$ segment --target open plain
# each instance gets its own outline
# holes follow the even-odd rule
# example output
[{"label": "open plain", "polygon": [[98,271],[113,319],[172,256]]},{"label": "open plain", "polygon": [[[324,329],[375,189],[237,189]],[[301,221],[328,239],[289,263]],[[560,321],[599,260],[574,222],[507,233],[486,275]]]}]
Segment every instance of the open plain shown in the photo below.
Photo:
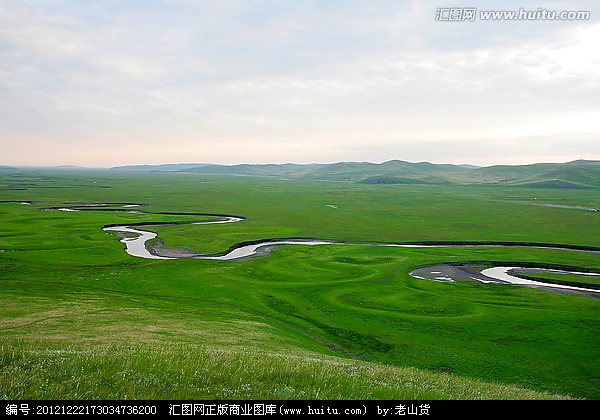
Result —
[{"label": "open plain", "polygon": [[[473,182],[471,173],[405,182],[382,174],[357,176],[332,172],[313,178],[276,175],[152,171],[15,169],[0,170],[0,396],[6,399],[298,398],[303,399],[393,399],[600,398],[600,301],[597,293],[560,293],[528,287],[465,280],[448,282],[415,278],[408,273],[425,267],[462,264],[481,269],[501,265],[600,273],[600,193],[594,182],[574,189],[536,179],[521,185],[513,179]],[[320,240],[332,244],[275,246],[252,257],[230,261],[187,258],[159,259],[139,258],[127,254],[121,237],[102,228],[118,225],[140,227],[158,234],[145,246],[174,256],[222,255],[237,246],[267,240]],[[597,284],[597,278],[544,273],[537,276],[556,281]],[[380,244],[425,244],[445,244],[438,247],[395,247]],[[198,223],[223,221],[223,215],[240,218],[236,223]]]}]

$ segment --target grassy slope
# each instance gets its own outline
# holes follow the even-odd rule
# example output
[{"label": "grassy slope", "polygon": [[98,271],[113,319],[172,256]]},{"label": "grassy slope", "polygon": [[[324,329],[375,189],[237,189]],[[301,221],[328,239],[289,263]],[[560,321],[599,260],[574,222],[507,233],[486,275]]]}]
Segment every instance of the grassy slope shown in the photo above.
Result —
[{"label": "grassy slope", "polygon": [[530,186],[536,188],[600,188],[600,162],[582,160],[559,164],[540,164],[511,166],[503,165],[470,169],[461,166],[433,164],[427,162],[413,163],[395,160],[378,164],[363,162],[345,162],[326,165],[247,165],[219,166],[211,165],[192,168],[183,168],[177,169],[177,165],[160,165],[153,167],[137,167],[137,171],[146,170],[162,170],[166,168],[200,174],[221,174],[254,175],[278,178],[346,182],[362,182],[377,179],[396,179],[397,183],[411,183],[498,184]]},{"label": "grassy slope", "polygon": [[[51,394],[34,394],[50,349],[72,348],[74,352],[57,364],[58,369],[78,364],[78,351],[95,351],[93,358],[109,372],[120,364],[133,363],[138,392],[150,392],[142,379],[159,373],[147,371],[148,361],[107,350],[123,344],[145,346],[145,358],[182,361],[180,353],[165,351],[172,342],[209,352],[224,349],[238,355],[241,348],[252,349],[252,356],[279,367],[269,354],[340,356],[396,366],[412,366],[453,375],[428,376],[421,385],[473,377],[588,398],[600,398],[599,310],[597,300],[537,291],[531,289],[474,284],[443,284],[413,279],[406,274],[415,267],[442,262],[465,261],[523,261],[564,264],[600,269],[597,255],[553,250],[507,250],[472,248],[406,249],[360,246],[287,247],[268,257],[241,262],[180,261],[151,261],[127,257],[118,241],[100,230],[103,224],[166,220],[177,220],[177,216],[114,213],[42,211],[37,207],[5,202],[0,205],[0,284],[2,292],[3,389],[23,390],[29,399]],[[536,203],[527,189],[476,187],[455,189],[430,186],[371,186],[271,181],[257,178],[209,178],[199,175],[128,175],[85,172],[76,176],[59,174],[3,178],[0,200],[149,202],[148,211],[187,211],[246,215],[246,221],[231,225],[156,227],[167,245],[183,246],[203,252],[219,252],[240,241],[274,237],[307,237],[364,242],[388,242],[430,240],[488,240],[546,242],[599,246],[598,214],[574,209],[538,207],[539,202],[598,208],[600,196],[576,191],[536,190]],[[355,397],[353,386],[378,399],[391,396],[360,379],[345,388],[304,397]],[[486,387],[472,383],[475,391],[411,394],[402,386],[390,392],[422,398],[473,398]],[[209,382],[202,386],[222,398],[242,395],[223,391],[230,385]],[[319,389],[318,384],[296,377],[287,379],[292,389]],[[169,397],[188,396],[202,398],[209,394],[175,388]],[[250,396],[276,396],[274,389],[262,384]],[[182,383],[199,384],[190,370]],[[109,381],[102,397],[120,387]],[[170,373],[165,372],[160,383],[168,383]]]},{"label": "grassy slope", "polygon": [[570,187],[583,187],[587,188],[591,187],[596,188],[600,187],[600,162],[592,161],[576,161],[562,164],[540,164],[517,166],[496,166],[476,169],[471,172],[465,173],[466,176],[463,181],[475,183],[500,183],[516,185],[536,185],[544,186],[544,183],[550,182],[571,184]]}]

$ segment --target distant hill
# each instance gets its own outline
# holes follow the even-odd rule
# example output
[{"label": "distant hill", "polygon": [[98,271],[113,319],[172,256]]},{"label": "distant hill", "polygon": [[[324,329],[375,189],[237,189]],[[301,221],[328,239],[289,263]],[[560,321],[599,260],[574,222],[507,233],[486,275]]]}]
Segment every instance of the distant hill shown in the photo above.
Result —
[{"label": "distant hill", "polygon": [[320,164],[304,164],[306,165],[286,163],[287,164],[247,164],[229,165],[207,164],[174,164],[152,165],[120,166],[111,168],[111,170],[116,170],[166,172],[180,172],[191,173],[214,174],[245,175],[298,178],[303,175],[317,168],[328,165]]},{"label": "distant hill", "polygon": [[456,184],[462,185],[485,184],[513,185],[534,188],[600,188],[600,161],[579,160],[566,163],[544,163],[528,165],[499,165],[487,167],[479,167],[471,165],[434,164],[427,162],[414,163],[398,160],[392,160],[379,164],[364,162],[342,162],[330,164],[251,164],[229,165],[199,164],[178,164],[123,166],[112,168],[114,170],[161,171],[209,174],[259,176],[289,179],[348,182],[355,182],[374,185],[379,184]]},{"label": "distant hill", "polygon": [[591,187],[600,188],[600,161],[591,161],[579,160],[566,163],[552,163],[512,166],[500,165],[475,169],[468,173],[462,174],[464,176],[456,177],[454,181],[460,183],[519,185],[531,187],[548,188],[587,188]]},{"label": "distant hill", "polygon": [[[453,174],[470,170],[456,165],[448,165],[432,164],[427,162],[413,163],[397,160],[393,160],[379,164],[375,164],[366,162],[344,162],[327,165],[306,173],[302,177],[303,179],[357,182],[376,184],[387,183],[444,183],[449,182],[447,178]],[[386,178],[388,182],[384,181]]]},{"label": "distant hill", "polygon": [[310,164],[304,165],[287,163],[285,164],[242,164],[229,166],[221,165],[211,165],[204,167],[191,169],[186,172],[207,173],[218,173],[224,174],[247,175],[285,177],[298,178],[314,170],[327,165],[315,164]]},{"label": "distant hill", "polygon": [[209,166],[216,166],[211,164],[197,164],[171,164],[149,165],[138,165],[120,166],[111,168],[112,170],[143,171],[154,171],[161,172],[163,171],[172,172],[190,170],[195,168],[199,168]]}]

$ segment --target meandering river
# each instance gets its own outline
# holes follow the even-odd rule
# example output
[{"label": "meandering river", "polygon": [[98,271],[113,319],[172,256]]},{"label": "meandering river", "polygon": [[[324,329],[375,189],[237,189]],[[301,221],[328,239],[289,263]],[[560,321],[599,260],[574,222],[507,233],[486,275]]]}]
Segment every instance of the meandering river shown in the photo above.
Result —
[{"label": "meandering river", "polygon": [[[522,278],[510,275],[508,272],[522,267],[507,267],[501,266],[485,269],[480,271],[481,276],[467,276],[471,279],[489,283],[494,282],[524,286],[584,292],[600,293],[600,290],[568,285],[541,282]],[[343,242],[315,240],[281,240],[279,241],[266,241],[254,244],[240,246],[223,255],[191,255],[186,257],[191,258],[209,260],[222,260],[226,261],[237,260],[255,256],[261,248],[282,245],[318,245],[339,244]],[[146,242],[156,237],[156,233],[132,228],[128,226],[114,226],[104,228],[105,231],[114,231],[126,234],[136,234],[138,237],[126,237],[121,240],[126,246],[126,252],[133,256],[154,259],[177,259],[173,257],[166,257],[153,254],[146,247]],[[209,224],[238,222],[245,219],[237,217],[227,217],[219,221],[198,222],[194,224]],[[391,244],[372,244],[380,246],[407,247],[438,247],[447,245]],[[434,279],[444,281],[454,281],[452,274],[444,273],[440,271],[431,271],[436,275]],[[600,277],[600,274],[592,273],[568,272],[561,272],[566,274],[587,275]],[[425,279],[427,278],[411,272],[412,277]]]},{"label": "meandering river", "polygon": [[[126,247],[125,251],[131,256],[150,259],[165,260],[171,260],[184,257],[197,259],[230,261],[242,259],[258,255],[261,249],[275,246],[288,245],[301,245],[306,246],[340,244],[359,245],[341,242],[307,239],[269,240],[253,244],[241,245],[222,255],[212,255],[188,254],[175,257],[171,256],[162,256],[149,251],[146,246],[148,241],[157,237],[156,233],[127,225],[103,227],[104,231],[118,233]],[[598,289],[536,281],[514,276],[508,273],[517,270],[525,270],[521,267],[503,266],[488,268],[476,272],[446,265],[442,265],[415,270],[409,274],[416,278],[440,281],[450,281],[471,279],[483,282],[493,282],[533,287],[542,287],[546,289],[565,290],[584,292],[600,293]],[[521,244],[507,245],[495,244],[387,244],[374,243],[365,245],[415,248],[420,247],[485,246],[515,246],[526,247]],[[219,216],[219,220],[198,222],[191,222],[193,224],[203,225],[242,222],[245,218],[237,216],[201,214],[205,216]],[[93,205],[88,204],[84,207],[61,207],[53,209],[63,211],[70,211],[89,210]],[[600,277],[600,273],[589,273],[562,271],[556,271],[565,274]],[[544,246],[548,248],[590,251],[576,247]],[[140,204],[119,203],[124,208],[136,207]],[[589,252],[600,252],[595,249]],[[21,204],[31,204],[29,201]],[[557,270],[544,270],[548,272]],[[173,215],[179,213],[167,213]],[[107,204],[97,204],[101,206]]]}]

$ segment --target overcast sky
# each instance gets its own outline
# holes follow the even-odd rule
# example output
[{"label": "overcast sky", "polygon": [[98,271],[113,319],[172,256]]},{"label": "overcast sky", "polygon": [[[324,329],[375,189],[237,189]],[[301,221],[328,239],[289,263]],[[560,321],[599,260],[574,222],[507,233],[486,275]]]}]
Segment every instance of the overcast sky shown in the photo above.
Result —
[{"label": "overcast sky", "polygon": [[[393,159],[479,165],[563,162],[578,159],[600,159],[600,1],[438,1],[362,0],[78,1],[0,1],[0,165],[74,165],[104,167],[128,164],[195,163],[326,163],[344,161],[382,162]],[[520,7],[527,11],[590,11],[589,20],[481,20],[480,11],[519,11]],[[435,21],[438,8],[477,7],[475,21]]]}]

